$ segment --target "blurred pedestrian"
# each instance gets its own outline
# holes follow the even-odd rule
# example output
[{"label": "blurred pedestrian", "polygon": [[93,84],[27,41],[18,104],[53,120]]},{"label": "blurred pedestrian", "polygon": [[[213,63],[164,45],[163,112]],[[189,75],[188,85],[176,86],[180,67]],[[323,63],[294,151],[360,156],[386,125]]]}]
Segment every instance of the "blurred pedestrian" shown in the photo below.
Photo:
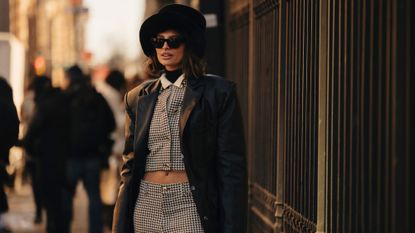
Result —
[{"label": "blurred pedestrian", "polygon": [[35,103],[35,112],[33,118],[30,123],[25,137],[23,140],[23,144],[27,152],[38,161],[36,165],[36,174],[40,187],[41,196],[47,214],[46,231],[49,233],[62,233],[64,224],[63,211],[63,192],[65,185],[65,162],[69,146],[68,141],[68,137],[70,125],[69,111],[66,107],[67,99],[65,95],[57,88],[52,88],[50,78],[45,76],[35,77],[34,83]]},{"label": "blurred pedestrian", "polygon": [[6,168],[9,162],[9,150],[12,146],[16,144],[18,138],[19,128],[19,121],[15,105],[14,106],[13,98],[12,89],[4,78],[0,76],[0,233],[11,232],[9,228],[5,222],[3,216],[8,210],[8,206],[7,197],[4,190],[3,186],[8,177],[7,173]]},{"label": "blurred pedestrian", "polygon": [[104,82],[97,82],[95,86],[98,92],[101,93],[109,105],[111,109],[116,123],[116,127],[111,136],[114,142],[112,149],[112,153],[121,156],[125,140],[124,137],[125,110],[123,101],[123,97],[126,91],[126,83],[124,75],[120,71],[116,70],[111,70]]},{"label": "blurred pedestrian", "polygon": [[113,142],[110,138],[110,134],[114,130],[115,126],[114,118],[110,108],[102,95],[97,92],[88,79],[76,64],[66,70],[65,79],[66,83],[65,88],[65,92],[69,95],[70,101],[69,107],[71,114],[70,151],[67,162],[66,171],[66,176],[68,185],[65,192],[65,218],[69,224],[66,227],[68,233],[70,228],[70,222],[72,221],[73,205],[73,200],[78,182],[82,181],[87,193],[89,202],[89,233],[102,233],[102,205],[99,186],[100,182],[100,172],[102,165],[107,163],[108,156],[111,152]]},{"label": "blurred pedestrian", "polygon": [[241,233],[246,232],[247,198],[246,158],[244,148],[243,131],[240,110],[235,91],[235,84],[220,77],[205,74],[203,58],[205,46],[205,36],[206,22],[203,14],[192,8],[177,4],[173,4],[164,7],[156,14],[145,20],[140,29],[140,41],[144,52],[148,57],[148,70],[159,78],[145,83],[127,93],[125,100],[127,116],[126,123],[126,140],[124,152],[124,165],[121,173],[122,179],[118,198],[114,212],[113,233],[134,233],[162,232],[177,233],[186,232],[199,233],[204,232]]},{"label": "blurred pedestrian", "polygon": [[101,93],[111,108],[115,120],[116,126],[115,130],[111,133],[111,138],[114,142],[108,163],[109,167],[101,172],[101,195],[103,202],[104,225],[109,227],[110,230],[112,226],[112,219],[113,211],[118,190],[119,177],[118,172],[122,162],[122,157],[123,147],[125,142],[124,135],[125,113],[125,109],[123,101],[123,97],[126,91],[126,82],[123,73],[118,70],[111,70],[106,78],[95,83],[95,86],[98,92]]},{"label": "blurred pedestrian", "polygon": [[[35,214],[34,223],[37,224],[41,223],[42,219],[42,205],[40,178],[40,173],[39,169],[40,165],[40,159],[31,155],[25,150],[25,169],[29,175],[31,179],[31,184],[34,202],[35,202]],[[32,120],[35,113],[35,90],[38,90],[50,87],[51,83],[46,78],[46,82],[41,81],[44,79],[36,77],[32,81],[29,86],[28,91],[25,95],[21,108],[21,127],[23,138],[26,136],[27,130]],[[45,85],[45,87],[42,86]]]}]

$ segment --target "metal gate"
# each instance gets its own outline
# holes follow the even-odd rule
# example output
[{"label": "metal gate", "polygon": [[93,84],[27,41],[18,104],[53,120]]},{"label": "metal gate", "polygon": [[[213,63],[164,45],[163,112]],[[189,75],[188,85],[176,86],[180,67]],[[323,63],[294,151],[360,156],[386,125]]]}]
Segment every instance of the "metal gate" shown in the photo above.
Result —
[{"label": "metal gate", "polygon": [[334,0],[248,0],[242,1],[232,0],[227,2],[227,77],[237,82],[243,112],[248,145],[250,190],[249,232],[410,232],[415,210],[414,201],[410,198],[414,193],[414,147],[415,131],[413,122],[415,97],[414,80],[414,47],[411,42],[414,38],[414,4],[407,0],[396,1],[388,0]]},{"label": "metal gate", "polygon": [[377,1],[339,0],[335,1],[322,1],[321,24],[325,26],[321,31],[321,67],[320,71],[321,100],[320,117],[325,120],[321,128],[319,140],[324,140],[319,149],[321,153],[321,161],[325,163],[324,176],[320,179],[324,192],[324,208],[321,207],[321,231],[334,232],[411,232],[411,222],[414,218],[414,204],[409,195],[413,192],[414,181],[413,168],[414,148],[412,144],[415,138],[411,120],[414,116],[413,108],[414,96],[413,82],[414,72],[410,64],[414,62],[414,55],[412,46],[414,19],[413,3],[406,1],[381,0]]}]

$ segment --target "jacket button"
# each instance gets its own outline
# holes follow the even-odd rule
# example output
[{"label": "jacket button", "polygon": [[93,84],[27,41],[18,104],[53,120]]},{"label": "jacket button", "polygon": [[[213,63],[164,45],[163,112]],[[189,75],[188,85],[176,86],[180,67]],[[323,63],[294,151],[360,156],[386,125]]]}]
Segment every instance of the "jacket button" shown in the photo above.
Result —
[{"label": "jacket button", "polygon": [[203,216],[204,221],[208,221],[209,220],[207,216]]},{"label": "jacket button", "polygon": [[196,189],[195,186],[191,186],[190,189],[193,191]]}]

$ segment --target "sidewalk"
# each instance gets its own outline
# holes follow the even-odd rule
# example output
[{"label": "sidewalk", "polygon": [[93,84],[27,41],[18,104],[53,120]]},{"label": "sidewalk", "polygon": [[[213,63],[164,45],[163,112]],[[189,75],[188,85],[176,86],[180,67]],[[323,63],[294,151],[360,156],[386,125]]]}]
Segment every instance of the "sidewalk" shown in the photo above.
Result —
[{"label": "sidewalk", "polygon": [[[44,211],[43,216],[43,223],[38,225],[33,224],[35,209],[30,185],[25,185],[20,188],[19,192],[14,192],[12,191],[8,192],[9,212],[5,215],[6,220],[10,225],[14,233],[45,233],[45,225],[46,215]],[[87,207],[88,203],[86,194],[82,184],[79,183],[74,201],[74,217],[72,225],[72,233],[87,233],[88,225]],[[110,229],[105,229],[103,233],[109,233]]]}]

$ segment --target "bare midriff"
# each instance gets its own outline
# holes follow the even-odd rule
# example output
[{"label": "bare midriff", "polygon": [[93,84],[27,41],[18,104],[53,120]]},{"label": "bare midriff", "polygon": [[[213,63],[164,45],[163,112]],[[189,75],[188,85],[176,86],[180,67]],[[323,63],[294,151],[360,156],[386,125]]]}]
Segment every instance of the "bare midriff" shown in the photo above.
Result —
[{"label": "bare midriff", "polygon": [[183,169],[183,171],[177,171],[172,170],[168,171],[156,171],[146,172],[143,179],[146,181],[153,183],[162,184],[184,183],[188,182],[188,178],[186,173]]}]

